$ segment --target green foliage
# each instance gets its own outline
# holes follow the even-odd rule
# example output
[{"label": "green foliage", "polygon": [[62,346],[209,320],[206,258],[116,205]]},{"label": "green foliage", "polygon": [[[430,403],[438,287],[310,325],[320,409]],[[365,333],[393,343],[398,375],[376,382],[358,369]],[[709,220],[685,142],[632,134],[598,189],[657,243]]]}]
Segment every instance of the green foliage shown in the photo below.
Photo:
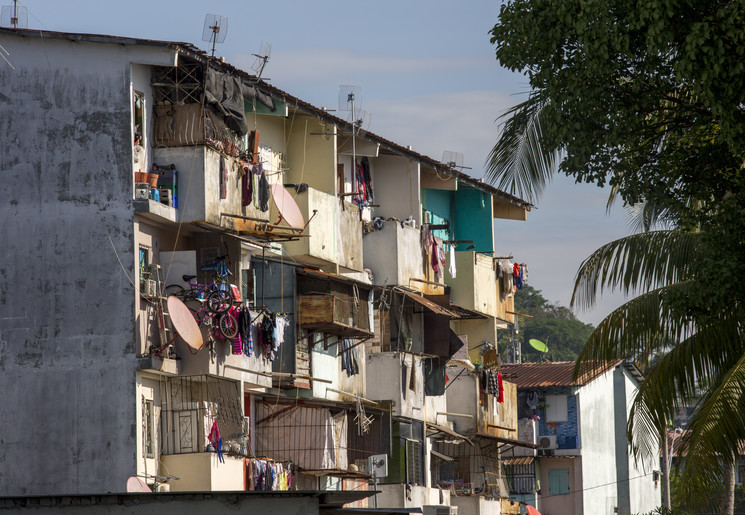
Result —
[{"label": "green foliage", "polygon": [[499,63],[528,77],[532,90],[527,101],[513,108],[489,159],[487,176],[496,184],[531,199],[539,195],[555,168],[578,181],[612,185],[629,206],[645,201],[662,212],[675,213],[677,228],[705,231],[699,263],[718,288],[698,288],[693,294],[707,303],[689,307],[692,317],[709,318],[745,294],[745,113],[743,98],[745,85],[745,1],[651,0],[646,2],[577,0],[557,2],[545,0],[515,0],[501,4],[499,22],[490,32]]},{"label": "green foliage", "polygon": [[[626,358],[645,365],[655,356],[633,405],[628,431],[634,454],[656,452],[656,439],[680,403],[701,397],[686,436],[688,466],[682,471],[678,502],[690,506],[715,502],[722,494],[724,466],[745,435],[745,327],[745,166],[745,30],[745,3],[726,0],[650,0],[645,2],[581,0],[512,0],[501,5],[499,21],[491,33],[500,64],[528,76],[532,90],[528,101],[514,108],[488,163],[488,177],[499,185],[525,191],[528,198],[541,191],[550,177],[551,156],[559,155],[557,170],[579,181],[610,185],[627,206],[643,203],[637,226],[647,231],[604,245],[584,262],[576,278],[574,302],[589,307],[603,291],[616,289],[639,296],[611,313],[595,330],[580,355],[576,372],[592,360]],[[664,219],[672,230],[649,231],[655,220]]]},{"label": "green foliage", "polygon": [[[543,297],[542,292],[527,285],[515,293],[515,311],[530,315],[534,318],[520,317],[518,324],[519,332],[516,336],[522,349],[522,362],[536,362],[546,358],[555,361],[575,361],[577,357],[593,330],[593,326],[579,321],[567,307],[553,304]],[[533,349],[528,342],[532,337],[548,344],[549,352],[545,354]],[[505,349],[509,346],[511,334],[506,331],[500,333],[500,348]]]}]

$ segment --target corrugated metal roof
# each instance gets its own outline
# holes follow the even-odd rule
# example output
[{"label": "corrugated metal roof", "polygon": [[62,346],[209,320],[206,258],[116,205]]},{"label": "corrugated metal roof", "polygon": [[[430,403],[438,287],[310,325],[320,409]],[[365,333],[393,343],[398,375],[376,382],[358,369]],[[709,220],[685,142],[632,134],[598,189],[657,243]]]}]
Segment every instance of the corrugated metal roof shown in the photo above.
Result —
[{"label": "corrugated metal roof", "polygon": [[568,386],[582,386],[590,382],[608,370],[622,364],[624,360],[615,360],[596,363],[575,381],[573,377],[575,362],[571,361],[534,363],[508,364],[503,364],[500,370],[505,380],[515,384],[518,388],[533,387]]},{"label": "corrugated metal roof", "polygon": [[402,294],[435,314],[448,317],[448,318],[455,319],[460,318],[457,314],[431,301],[424,297],[417,294],[405,291],[401,291]]},{"label": "corrugated metal roof", "polygon": [[522,456],[520,457],[512,457],[503,459],[503,463],[506,465],[528,465],[534,462],[534,457],[530,456]]}]

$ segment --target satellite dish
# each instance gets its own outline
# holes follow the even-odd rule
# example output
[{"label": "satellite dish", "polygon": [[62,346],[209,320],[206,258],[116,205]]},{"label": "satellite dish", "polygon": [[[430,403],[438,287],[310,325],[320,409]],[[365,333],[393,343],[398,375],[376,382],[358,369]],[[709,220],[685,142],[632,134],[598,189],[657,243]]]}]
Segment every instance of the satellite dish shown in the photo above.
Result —
[{"label": "satellite dish", "polygon": [[539,340],[535,339],[531,339],[530,338],[529,343],[532,347],[538,351],[543,353],[548,352],[549,349],[548,349],[547,345]]},{"label": "satellite dish", "polygon": [[174,328],[185,342],[193,349],[198,351],[204,346],[204,340],[200,328],[188,307],[179,299],[173,296],[169,296],[167,300],[168,311]]},{"label": "satellite dish", "polygon": [[304,219],[299,207],[293,198],[283,185],[277,183],[271,185],[271,192],[273,201],[276,206],[280,216],[279,223],[283,218],[291,228],[303,229],[305,225]]},{"label": "satellite dish", "polygon": [[126,485],[126,491],[130,493],[144,493],[142,492],[152,493],[152,491],[148,485],[138,477],[132,476],[128,478]]},{"label": "satellite dish", "polygon": [[364,135],[369,128],[371,117],[370,113],[361,109],[357,109],[356,111],[352,112],[350,110],[347,120],[353,125],[354,133],[358,135]]},{"label": "satellite dish", "polygon": [[224,16],[212,14],[206,14],[204,23],[202,40],[212,44],[212,57],[214,57],[216,43],[224,43],[227,34],[228,24],[228,18]]},{"label": "satellite dish", "polygon": [[358,86],[346,85],[339,85],[338,109],[339,111],[352,112],[362,107],[361,98],[362,89]]},{"label": "satellite dish", "polygon": [[28,28],[28,12],[26,7],[20,6],[15,2],[13,6],[3,6],[0,15],[0,26],[4,27],[21,28]]},{"label": "satellite dish", "polygon": [[463,154],[459,152],[451,151],[443,151],[442,159],[442,163],[447,164],[451,168],[463,168]]},{"label": "satellite dish", "polygon": [[254,63],[251,65],[251,69],[255,72],[257,81],[260,79],[264,69],[270,57],[271,53],[271,46],[269,43],[262,41],[259,53],[255,53],[251,54],[255,57]]}]

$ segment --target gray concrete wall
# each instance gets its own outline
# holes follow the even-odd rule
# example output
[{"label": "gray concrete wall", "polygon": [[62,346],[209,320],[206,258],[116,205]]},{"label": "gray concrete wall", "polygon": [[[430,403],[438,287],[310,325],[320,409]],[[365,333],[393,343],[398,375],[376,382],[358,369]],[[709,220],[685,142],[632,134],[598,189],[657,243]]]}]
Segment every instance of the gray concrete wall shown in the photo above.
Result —
[{"label": "gray concrete wall", "polygon": [[127,277],[135,277],[132,151],[130,107],[130,62],[166,61],[165,49],[68,41],[59,39],[3,35],[0,40],[16,69],[0,65],[0,242],[0,384],[4,396],[0,406],[0,495],[123,491],[127,477],[135,471],[135,368],[134,290]]},{"label": "gray concrete wall", "polygon": [[319,498],[312,494],[281,492],[285,495],[264,494],[264,492],[238,492],[234,493],[189,493],[127,494],[85,497],[65,497],[0,499],[0,513],[16,513],[21,510],[25,513],[32,513],[48,515],[57,514],[92,514],[127,515],[131,514],[146,515],[163,515],[188,513],[194,515],[212,515],[242,513],[260,513],[264,515],[311,515],[319,513]]}]

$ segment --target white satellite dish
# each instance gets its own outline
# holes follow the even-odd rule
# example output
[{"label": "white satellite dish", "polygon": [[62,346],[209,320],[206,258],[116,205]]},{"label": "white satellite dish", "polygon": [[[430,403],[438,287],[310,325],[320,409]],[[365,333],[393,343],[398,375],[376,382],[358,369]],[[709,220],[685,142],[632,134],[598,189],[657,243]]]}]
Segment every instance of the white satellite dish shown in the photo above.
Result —
[{"label": "white satellite dish", "polygon": [[256,58],[250,68],[255,72],[257,82],[261,78],[262,74],[271,54],[271,45],[263,40],[260,49],[258,53],[251,54]]},{"label": "white satellite dish", "polygon": [[202,40],[212,44],[211,54],[214,58],[216,43],[224,43],[227,34],[228,24],[228,18],[224,16],[212,14],[206,14],[204,23]]}]

